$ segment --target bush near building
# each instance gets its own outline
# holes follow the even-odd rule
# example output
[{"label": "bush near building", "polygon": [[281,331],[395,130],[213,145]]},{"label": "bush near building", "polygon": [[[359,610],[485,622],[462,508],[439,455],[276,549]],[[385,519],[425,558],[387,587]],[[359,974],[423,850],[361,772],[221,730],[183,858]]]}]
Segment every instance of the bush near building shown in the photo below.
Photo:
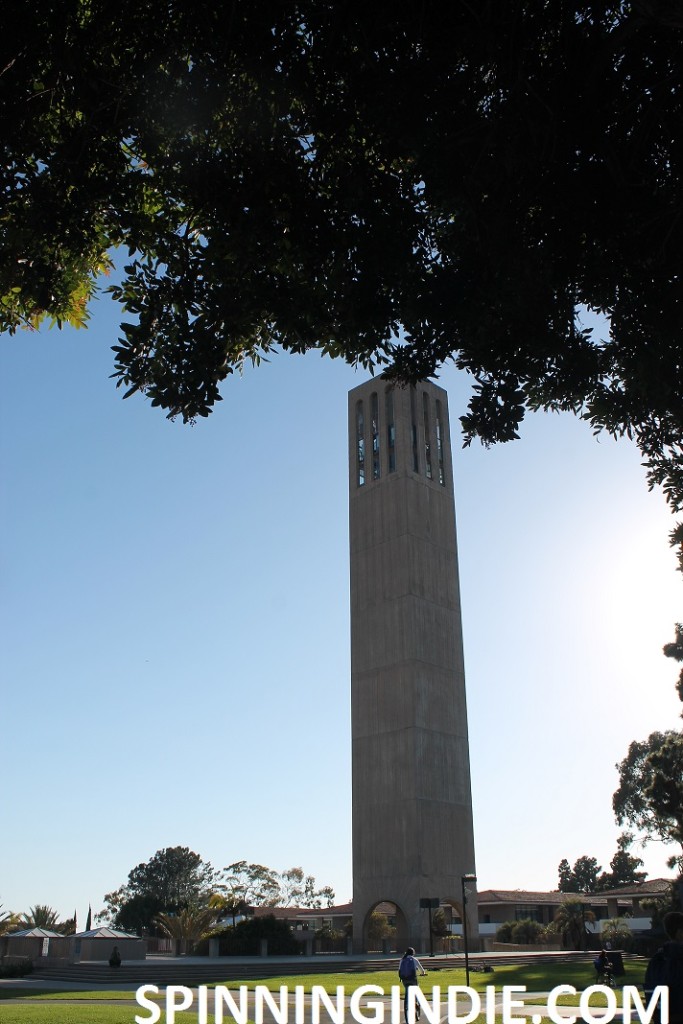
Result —
[{"label": "bush near building", "polygon": [[[284,921],[277,920],[274,916],[269,915],[264,917],[250,918],[214,933],[210,938],[219,938],[219,956],[254,956],[259,954],[261,940],[266,939],[268,943],[268,955],[295,955],[301,952],[300,945],[294,937],[288,924]],[[195,951],[198,955],[208,954],[209,936],[198,944]]]},{"label": "bush near building", "polygon": [[515,921],[509,921],[501,924],[496,933],[496,940],[500,942],[506,942],[523,945],[528,945],[540,943],[546,938],[546,928],[537,921],[528,918]]}]

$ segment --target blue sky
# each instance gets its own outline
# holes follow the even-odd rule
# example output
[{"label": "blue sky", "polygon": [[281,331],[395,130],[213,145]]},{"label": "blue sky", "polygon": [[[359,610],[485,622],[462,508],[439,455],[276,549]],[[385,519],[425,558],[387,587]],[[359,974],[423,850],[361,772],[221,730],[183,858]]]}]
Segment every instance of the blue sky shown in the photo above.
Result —
[{"label": "blue sky", "polygon": [[[318,356],[283,356],[228,381],[214,415],[192,427],[170,422],[138,396],[123,402],[111,379],[118,310],[102,298],[87,332],[53,331],[4,337],[0,349],[0,454],[2,489],[3,842],[0,847],[0,903],[16,912],[46,902],[65,916],[102,908],[104,894],[123,883],[129,871],[164,846],[188,845],[217,868],[243,858],[281,870],[298,864],[346,901],[351,895],[349,658],[346,393],[366,375]],[[619,761],[633,739],[679,725],[675,664],[660,654],[681,614],[681,579],[667,538],[674,521],[660,493],[648,493],[637,451],[628,441],[595,440],[588,427],[567,416],[535,415],[524,424],[522,441],[492,449],[462,448],[457,432],[469,389],[463,376],[446,368],[438,381],[450,392],[479,888],[553,888],[560,859],[592,854],[607,868],[619,833],[610,809]],[[661,875],[669,851],[652,844],[642,852],[651,876]]]}]

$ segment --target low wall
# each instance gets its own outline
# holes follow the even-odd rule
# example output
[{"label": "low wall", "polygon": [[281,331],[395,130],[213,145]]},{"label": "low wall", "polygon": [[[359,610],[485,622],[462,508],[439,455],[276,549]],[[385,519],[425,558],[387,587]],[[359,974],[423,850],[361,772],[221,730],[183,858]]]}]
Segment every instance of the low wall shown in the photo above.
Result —
[{"label": "low wall", "polygon": [[[91,938],[75,939],[71,938],[70,958],[74,961],[108,961],[115,945],[118,949],[122,961],[141,960],[146,959],[146,945],[144,940],[133,938],[129,939]],[[61,951],[53,947],[52,942],[58,943],[60,940],[51,940],[50,955],[61,955]]]},{"label": "low wall", "polygon": [[27,937],[13,939],[9,935],[1,953],[3,960],[6,956],[30,958],[34,963],[43,965],[47,962],[55,962],[108,961],[114,946],[118,946],[122,961],[142,960],[146,959],[146,944],[143,939],[135,938],[115,940],[110,938],[79,938],[72,936],[60,936],[47,939]]},{"label": "low wall", "polygon": [[7,959],[25,958],[34,961],[42,954],[45,948],[45,943],[49,943],[51,939],[44,939],[40,937],[27,937],[25,936],[14,938],[10,935],[3,937],[2,946],[0,951],[3,961]]}]

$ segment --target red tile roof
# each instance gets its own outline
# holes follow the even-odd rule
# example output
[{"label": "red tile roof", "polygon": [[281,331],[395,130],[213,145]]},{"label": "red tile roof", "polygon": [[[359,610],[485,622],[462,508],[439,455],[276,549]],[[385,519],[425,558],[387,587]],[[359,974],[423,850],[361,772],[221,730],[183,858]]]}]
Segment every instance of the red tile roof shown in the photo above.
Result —
[{"label": "red tile roof", "polygon": [[668,893],[673,879],[653,879],[644,882],[595,893],[565,893],[558,891],[494,890],[482,890],[477,895],[478,905],[496,903],[519,904],[559,904],[568,899],[582,898],[587,902],[600,905],[606,902],[607,897],[625,897],[652,896]]}]

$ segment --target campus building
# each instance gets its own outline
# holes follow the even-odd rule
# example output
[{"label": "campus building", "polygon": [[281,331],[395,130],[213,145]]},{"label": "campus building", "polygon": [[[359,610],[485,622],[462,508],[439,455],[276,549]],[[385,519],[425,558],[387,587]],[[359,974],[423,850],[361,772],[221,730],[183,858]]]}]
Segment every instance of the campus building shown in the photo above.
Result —
[{"label": "campus building", "polygon": [[[557,891],[486,889],[477,893],[477,911],[480,947],[485,951],[508,951],[516,947],[496,941],[496,933],[502,924],[531,919],[545,926],[551,924],[563,903],[579,899],[586,908],[586,931],[594,936],[593,947],[599,945],[603,932],[616,918],[635,935],[647,934],[651,928],[651,901],[670,898],[672,878],[657,878],[596,893],[565,893]],[[261,917],[271,915],[288,922],[296,938],[310,951],[328,950],[325,939],[317,938],[325,929],[337,935],[333,951],[343,952],[347,950],[347,936],[353,917],[353,903],[317,909],[260,907],[253,910],[254,916]],[[462,924],[456,908],[445,899],[441,905],[450,941],[435,937],[432,945],[435,952],[462,952]],[[396,924],[393,903],[380,903],[376,909],[386,917],[388,925]],[[423,939],[417,948],[420,954],[430,951],[430,943]],[[382,952],[387,942],[374,942],[371,952]],[[544,948],[552,947],[553,938],[547,937],[541,942]],[[562,949],[562,938],[558,933],[553,948]]]}]

